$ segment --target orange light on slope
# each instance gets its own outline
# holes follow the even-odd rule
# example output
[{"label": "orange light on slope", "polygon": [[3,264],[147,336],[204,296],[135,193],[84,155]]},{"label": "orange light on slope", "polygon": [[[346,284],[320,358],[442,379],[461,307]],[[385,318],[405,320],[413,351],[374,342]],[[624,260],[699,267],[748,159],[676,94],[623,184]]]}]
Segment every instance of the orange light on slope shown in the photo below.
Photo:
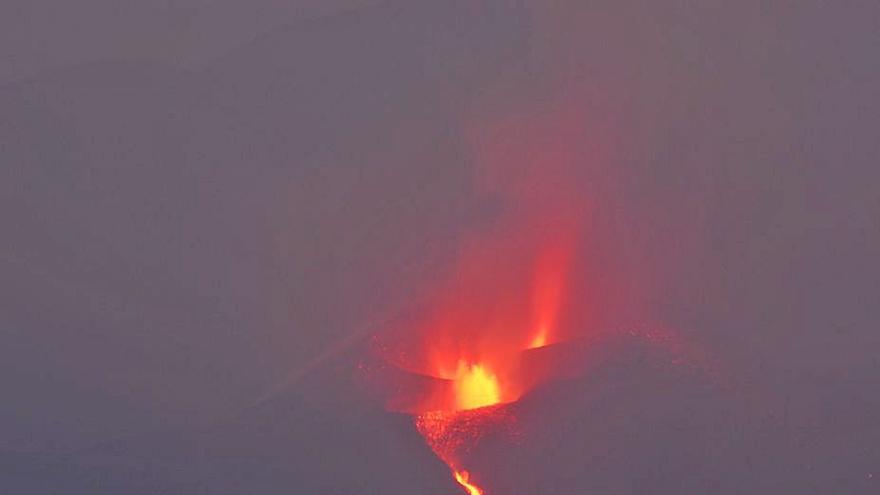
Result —
[{"label": "orange light on slope", "polygon": [[[616,191],[613,180],[616,136],[612,129],[591,120],[590,113],[594,108],[592,91],[574,91],[555,100],[499,112],[492,106],[485,119],[478,117],[463,133],[474,154],[476,190],[486,192],[499,207],[491,227],[465,237],[446,281],[440,283],[420,314],[414,330],[409,323],[389,334],[395,337],[381,344],[388,361],[407,374],[404,386],[392,387],[391,409],[412,414],[415,427],[469,495],[484,495],[484,490],[470,482],[468,451],[490,427],[507,420],[504,411],[535,387],[559,374],[580,373],[583,366],[571,362],[587,341],[582,341],[568,353],[557,353],[558,345],[587,336],[583,333],[616,315],[621,297],[627,295],[638,279],[589,284],[591,277],[610,275],[611,268],[599,264],[605,249],[617,244],[606,244],[602,230],[584,237],[586,227],[603,227],[610,218],[592,217],[605,194]],[[684,353],[682,344],[659,333],[638,336],[670,349],[677,356]],[[601,292],[605,287],[626,289],[610,296]],[[491,483],[490,478],[479,478],[482,483]],[[639,274],[628,269],[631,277]]]},{"label": "orange light on slope", "polygon": [[533,337],[529,344],[528,349],[533,349],[543,347],[547,344],[548,332],[546,327],[543,326],[538,329],[538,331]]},{"label": "orange light on slope", "polygon": [[537,331],[532,337],[528,345],[529,349],[544,347],[550,343],[550,331],[558,325],[559,315],[565,299],[567,276],[571,261],[571,241],[566,241],[548,245],[538,256],[535,263],[532,291],[533,315],[533,324]]},{"label": "orange light on slope", "polygon": [[[462,305],[459,297],[451,297],[449,303],[439,305],[436,318],[426,325],[424,344],[428,358],[422,370],[424,374],[438,379],[436,393],[426,394],[426,400],[414,407],[417,428],[432,449],[450,468],[456,481],[471,495],[484,495],[484,490],[470,481],[470,472],[464,469],[459,454],[492,422],[497,409],[490,407],[515,402],[541,379],[537,376],[524,374],[521,365],[522,352],[559,342],[562,338],[558,328],[566,300],[567,276],[571,260],[572,241],[567,234],[540,240],[521,257],[513,257],[517,265],[493,265],[490,260],[496,251],[477,252],[474,259],[467,259],[465,274],[460,279],[479,287],[486,285],[487,292],[478,293],[471,300],[482,304]],[[511,279],[512,284],[494,287],[498,266],[517,276]],[[471,292],[471,286],[467,283],[449,290],[454,294]]]},{"label": "orange light on slope", "polygon": [[[562,338],[558,328],[566,300],[567,276],[571,260],[571,240],[563,234],[560,239],[544,240],[522,258],[515,258],[520,264],[506,269],[517,275],[512,286],[486,287],[491,290],[477,295],[478,305],[461,305],[460,300],[453,296],[450,306],[440,305],[437,319],[426,326],[425,341],[427,361],[422,373],[437,379],[438,393],[426,394],[427,400],[415,407],[417,428],[432,449],[450,468],[456,481],[471,495],[484,495],[484,490],[471,482],[469,471],[465,470],[458,454],[480,435],[480,431],[492,422],[497,409],[490,407],[515,402],[541,379],[537,376],[523,374],[521,357],[524,351],[558,343]],[[495,271],[480,271],[485,267],[495,267],[478,255],[475,263],[467,265],[463,279],[471,282],[470,276],[483,275],[488,280],[495,280]],[[454,293],[470,291],[470,285],[454,286]],[[472,283],[479,288],[485,281],[477,276]],[[482,329],[478,333],[469,329]]]},{"label": "orange light on slope", "polygon": [[497,404],[501,401],[499,384],[496,376],[484,366],[477,364],[469,364],[460,359],[454,384],[454,388],[457,410],[467,410]]},{"label": "orange light on slope", "polygon": [[471,481],[470,472],[463,468],[457,454],[463,446],[479,438],[486,427],[512,427],[512,418],[497,406],[458,411],[436,411],[421,413],[415,417],[415,424],[418,431],[438,457],[448,465],[456,482],[464,488],[469,495],[484,495],[484,490]]},{"label": "orange light on slope", "polygon": [[572,274],[591,203],[581,186],[580,172],[589,161],[601,160],[603,149],[580,102],[564,99],[550,105],[539,104],[533,111],[493,114],[469,124],[464,133],[473,152],[475,186],[505,206],[491,228],[463,239],[456,262],[425,307],[416,328],[397,331],[387,345],[388,358],[401,369],[412,374],[413,392],[408,388],[392,401],[399,410],[413,414],[417,429],[437,456],[449,466],[456,480],[471,495],[484,495],[483,489],[470,482],[470,473],[464,470],[469,447],[505,416],[499,413],[552,375],[555,365],[546,359],[554,353],[527,351],[568,341],[573,317],[579,326],[584,311],[581,299],[575,315],[570,312]]},{"label": "orange light on slope", "polygon": [[469,472],[465,470],[459,471],[453,471],[456,481],[466,489],[469,495],[483,495],[484,492],[478,487],[470,482],[470,477]]}]

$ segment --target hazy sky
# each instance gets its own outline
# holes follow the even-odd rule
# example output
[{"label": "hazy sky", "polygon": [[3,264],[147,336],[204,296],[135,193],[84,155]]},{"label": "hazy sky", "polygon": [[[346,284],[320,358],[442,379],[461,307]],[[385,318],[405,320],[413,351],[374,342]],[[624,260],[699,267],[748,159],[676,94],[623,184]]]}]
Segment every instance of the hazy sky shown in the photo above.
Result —
[{"label": "hazy sky", "polygon": [[[462,241],[491,227],[509,206],[475,186],[474,125],[499,117],[528,120],[532,112],[575,99],[603,153],[584,160],[573,182],[595,207],[592,217],[606,325],[622,327],[649,318],[704,350],[726,381],[667,367],[662,351],[626,341],[612,345],[589,377],[546,387],[518,406],[527,441],[513,446],[503,436],[487,438],[474,455],[490,495],[522,493],[877,493],[880,481],[880,262],[880,9],[874,2],[416,1],[260,1],[8,0],[0,3],[0,484],[23,493],[242,493],[455,493],[455,486],[403,417],[383,413],[335,370],[359,359],[361,338],[419,304],[421,295],[453,266]],[[305,368],[315,371],[306,383],[284,387]]]}]

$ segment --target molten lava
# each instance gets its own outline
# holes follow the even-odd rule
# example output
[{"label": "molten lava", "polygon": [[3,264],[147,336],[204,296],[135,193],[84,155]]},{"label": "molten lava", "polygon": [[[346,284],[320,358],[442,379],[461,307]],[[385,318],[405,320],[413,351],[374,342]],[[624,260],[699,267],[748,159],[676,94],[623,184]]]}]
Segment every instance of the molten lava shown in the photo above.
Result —
[{"label": "molten lava", "polygon": [[471,473],[462,467],[460,457],[470,446],[485,434],[491,431],[497,431],[499,427],[509,430],[514,423],[513,417],[505,411],[499,405],[459,411],[430,411],[415,415],[415,424],[418,431],[439,458],[448,465],[456,481],[470,494],[484,494],[484,492],[471,477]]},{"label": "molten lava", "polygon": [[541,327],[535,335],[531,340],[528,347],[529,349],[533,349],[543,347],[547,345],[547,331],[545,327]]},{"label": "molten lava", "polygon": [[[416,429],[469,495],[484,495],[479,476],[464,467],[471,446],[484,435],[514,422],[507,406],[550,377],[579,373],[583,345],[593,345],[597,327],[623,307],[618,300],[642,286],[624,278],[619,284],[602,262],[614,252],[602,248],[602,225],[594,213],[617,210],[592,208],[602,197],[590,193],[608,167],[591,170],[591,166],[611,158],[600,129],[589,125],[587,107],[563,97],[557,102],[505,117],[503,112],[466,130],[472,144],[476,184],[499,207],[490,227],[462,239],[456,259],[441,283],[434,287],[416,322],[382,333],[389,339],[378,341],[384,360],[393,365],[397,383],[389,389],[388,408],[413,414]],[[682,355],[683,345],[658,333],[638,335]],[[591,237],[587,240],[584,230],[589,225]]]},{"label": "molten lava", "polygon": [[479,364],[468,364],[463,361],[459,361],[458,370],[454,384],[456,403],[457,408],[461,410],[473,409],[500,403],[500,393],[497,377],[489,370]]},{"label": "molten lava", "polygon": [[[569,235],[533,243],[516,244],[529,248],[523,253],[514,253],[509,264],[487,261],[482,255],[497,256],[495,252],[476,250],[473,259],[464,259],[462,270],[424,325],[421,358],[402,366],[421,376],[431,377],[429,389],[422,400],[406,408],[414,414],[417,428],[433,451],[450,467],[456,481],[471,495],[484,495],[483,489],[473,480],[471,472],[463,467],[462,459],[472,444],[487,431],[511,421],[500,408],[516,401],[541,380],[531,368],[525,367],[524,352],[560,341],[556,331],[559,324],[570,251]],[[493,288],[499,277],[510,279],[505,285]]]},{"label": "molten lava", "polygon": [[562,222],[550,226],[537,223],[508,234],[478,239],[465,250],[447,286],[441,287],[417,328],[389,346],[396,365],[418,379],[422,390],[407,398],[398,398],[396,408],[414,414],[417,429],[438,457],[448,465],[458,483],[471,495],[484,493],[472,471],[463,466],[469,447],[486,432],[510,420],[501,410],[505,405],[516,401],[546,377],[545,370],[536,370],[526,353],[564,340],[559,329],[563,320],[568,276],[576,236],[568,231],[569,224]]},{"label": "molten lava", "polygon": [[[505,207],[505,213],[491,229],[463,240],[459,256],[445,283],[437,287],[421,321],[384,347],[386,358],[408,374],[409,383],[417,383],[420,391],[391,399],[388,406],[414,414],[416,428],[436,454],[449,466],[457,482],[471,495],[485,494],[472,479],[473,472],[463,468],[462,461],[470,445],[485,432],[509,420],[501,408],[516,401],[550,375],[550,370],[535,367],[530,351],[567,340],[561,329],[566,325],[568,294],[574,255],[578,251],[587,208],[584,191],[575,187],[578,169],[586,158],[579,153],[589,150],[594,160],[596,147],[583,147],[590,139],[580,114],[573,105],[562,103],[479,125],[467,131],[473,143],[476,184]],[[578,311],[584,314],[586,305],[580,300]]]},{"label": "molten lava", "polygon": [[484,492],[480,488],[473,484],[468,481],[470,477],[469,472],[465,470],[455,471],[453,473],[456,481],[466,489],[469,495],[483,495]]}]

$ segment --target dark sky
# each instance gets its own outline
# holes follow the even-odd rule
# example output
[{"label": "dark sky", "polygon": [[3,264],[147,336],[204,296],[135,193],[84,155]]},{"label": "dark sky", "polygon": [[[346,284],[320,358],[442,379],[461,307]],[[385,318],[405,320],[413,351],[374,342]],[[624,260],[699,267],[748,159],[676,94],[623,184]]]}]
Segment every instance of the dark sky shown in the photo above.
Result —
[{"label": "dark sky", "polygon": [[707,353],[721,375],[669,367],[662,351],[632,339],[611,343],[587,377],[548,385],[516,405],[526,440],[490,436],[474,451],[473,462],[490,495],[525,493],[880,493],[880,56],[880,7],[874,2],[495,1],[187,0],[156,2],[129,0],[5,0],[0,7],[0,481],[17,493],[457,493],[447,474],[402,415],[386,414],[359,391],[345,370],[363,356],[363,339],[419,304],[421,295],[453,265],[461,241],[489,226],[504,207],[476,187],[468,126],[488,115],[528,116],[536,107],[576,94],[610,151],[604,159],[586,162],[574,181],[596,204],[603,280],[609,280],[605,324],[625,327],[645,314]]}]

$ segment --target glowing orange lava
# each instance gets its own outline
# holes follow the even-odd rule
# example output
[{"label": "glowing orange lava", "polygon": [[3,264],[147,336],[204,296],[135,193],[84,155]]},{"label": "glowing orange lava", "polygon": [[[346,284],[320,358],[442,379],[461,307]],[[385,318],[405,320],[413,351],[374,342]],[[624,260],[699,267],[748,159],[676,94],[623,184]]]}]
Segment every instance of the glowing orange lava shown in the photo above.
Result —
[{"label": "glowing orange lava", "polygon": [[[538,103],[527,111],[495,112],[468,125],[464,133],[473,151],[475,185],[493,204],[493,222],[484,229],[465,232],[455,256],[440,280],[430,279],[431,287],[412,320],[384,332],[375,341],[396,383],[387,389],[387,408],[412,414],[416,429],[469,495],[484,495],[484,490],[471,481],[471,475],[484,482],[471,463],[466,471],[462,465],[474,462],[469,448],[489,431],[513,422],[510,405],[547,379],[580,373],[582,349],[595,343],[591,335],[622,307],[618,299],[641,290],[634,280],[613,281],[601,260],[613,258],[600,234],[608,221],[597,216],[603,209],[594,208],[604,197],[591,194],[607,189],[602,171],[612,172],[602,162],[613,157],[603,127],[591,125],[587,105],[577,92],[553,102]],[[682,355],[684,345],[661,334],[646,336]]]},{"label": "glowing orange lava", "polygon": [[[572,336],[561,329],[571,327],[569,284],[590,205],[576,179],[587,158],[596,159],[597,147],[583,145],[592,141],[579,106],[563,102],[527,112],[495,115],[467,126],[465,134],[473,148],[476,186],[506,208],[491,228],[463,239],[457,259],[427,302],[419,320],[382,346],[386,358],[407,374],[388,407],[413,414],[417,430],[440,459],[449,466],[457,482],[471,495],[484,495],[484,491],[471,481],[471,472],[462,468],[471,444],[506,418],[500,408],[517,400],[552,374],[554,364],[539,360],[528,351],[557,344]],[[582,298],[578,298],[578,325],[590,317]]]},{"label": "glowing orange lava", "polygon": [[469,495],[483,495],[484,493],[482,489],[473,484],[469,480],[470,476],[468,471],[464,470],[459,471],[453,471],[456,481],[466,489]]},{"label": "glowing orange lava", "polygon": [[530,349],[538,348],[546,346],[548,337],[546,327],[541,327],[531,340],[528,347]]},{"label": "glowing orange lava", "polygon": [[[424,393],[402,408],[414,414],[417,429],[437,456],[449,466],[457,482],[471,495],[484,495],[484,491],[472,481],[471,473],[462,466],[470,446],[487,431],[506,419],[499,408],[516,401],[544,378],[533,368],[524,367],[527,351],[562,341],[558,331],[565,301],[566,283],[574,240],[570,234],[563,232],[515,243],[513,248],[497,244],[493,238],[477,244],[463,258],[449,286],[440,291],[436,305],[426,317],[412,359],[400,366],[428,379],[423,381]],[[498,252],[508,253],[500,258]]]},{"label": "glowing orange lava", "polygon": [[500,391],[497,377],[489,370],[480,364],[467,364],[462,359],[459,363],[454,385],[456,404],[457,408],[461,410],[473,409],[500,403]]},{"label": "glowing orange lava", "polygon": [[471,495],[475,494],[484,495],[484,491],[471,478],[470,472],[461,466],[460,454],[487,432],[500,426],[510,428],[514,423],[514,419],[499,406],[488,406],[475,409],[456,411],[431,411],[416,415],[415,420],[416,428],[439,458],[448,465],[456,481]]}]

